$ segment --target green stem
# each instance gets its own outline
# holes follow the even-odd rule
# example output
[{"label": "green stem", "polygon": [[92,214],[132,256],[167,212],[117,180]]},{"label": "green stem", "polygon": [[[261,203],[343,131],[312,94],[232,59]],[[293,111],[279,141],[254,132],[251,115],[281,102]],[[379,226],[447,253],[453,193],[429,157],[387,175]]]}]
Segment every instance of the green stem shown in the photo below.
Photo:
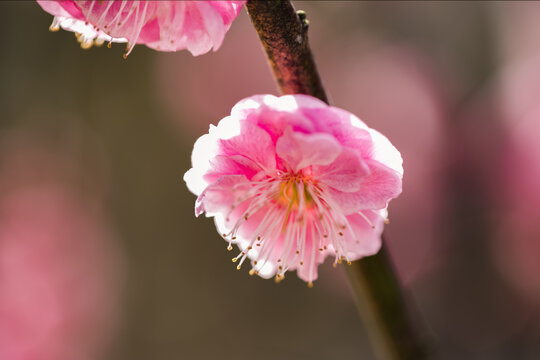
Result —
[{"label": "green stem", "polygon": [[[421,360],[427,358],[425,349],[414,331],[406,308],[402,290],[394,270],[389,259],[384,244],[378,254],[355,261],[346,269],[359,311],[378,358],[382,360]],[[302,12],[296,12],[289,0],[248,0],[246,7],[266,53],[271,67],[282,93],[287,94],[307,94],[318,98],[327,103],[328,99],[317,71],[316,65],[308,43],[307,31],[309,23]]]},{"label": "green stem", "polygon": [[383,241],[383,246],[377,254],[352,262],[352,266],[345,268],[354,293],[357,306],[377,356],[381,359],[419,360],[428,358],[425,347],[420,341],[410,320],[410,315],[407,310],[402,290]]}]

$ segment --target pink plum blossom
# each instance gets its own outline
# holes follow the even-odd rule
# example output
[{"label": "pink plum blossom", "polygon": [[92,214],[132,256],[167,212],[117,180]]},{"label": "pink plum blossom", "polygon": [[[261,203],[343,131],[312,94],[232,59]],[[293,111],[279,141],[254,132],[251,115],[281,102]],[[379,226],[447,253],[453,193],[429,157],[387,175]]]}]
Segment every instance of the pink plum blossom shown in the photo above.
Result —
[{"label": "pink plum blossom", "polygon": [[288,270],[297,270],[298,276],[311,286],[317,275],[317,265],[323,262],[327,255],[334,255],[336,264],[375,254],[381,246],[381,235],[386,218],[388,201],[400,195],[403,175],[401,155],[383,135],[368,127],[353,114],[306,95],[288,95],[280,97],[269,95],[258,95],[244,99],[234,106],[230,114],[196,141],[192,156],[192,168],[183,176],[189,189],[198,196],[195,211],[197,216],[204,212],[209,216],[213,216],[219,232],[229,243],[228,249],[232,250],[231,244],[236,244],[241,251],[233,260],[239,269],[247,258],[251,259],[252,269],[249,273],[268,278],[274,276],[278,282]]},{"label": "pink plum blossom", "polygon": [[195,56],[206,53],[212,49],[217,50],[222,44],[225,34],[240,11],[245,1],[87,1],[55,1],[37,0],[43,9],[55,16],[50,29],[55,32],[60,28],[75,32],[80,43],[83,48],[88,48],[95,44],[102,45],[105,41],[114,42],[127,42],[127,56],[136,44],[144,44],[151,48],[162,51],[174,51],[187,49]]}]

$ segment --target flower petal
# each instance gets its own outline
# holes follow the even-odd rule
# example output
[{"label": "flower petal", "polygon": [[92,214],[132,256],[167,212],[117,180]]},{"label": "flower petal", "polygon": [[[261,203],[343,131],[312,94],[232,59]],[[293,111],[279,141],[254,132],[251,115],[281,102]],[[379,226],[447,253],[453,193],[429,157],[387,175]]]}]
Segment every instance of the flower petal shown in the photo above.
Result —
[{"label": "flower petal", "polygon": [[354,238],[347,246],[349,253],[349,259],[352,261],[367,256],[374,255],[379,251],[382,244],[381,237],[387,213],[386,210],[373,211],[369,210],[347,216],[347,219],[352,229]]},{"label": "flower petal", "polygon": [[342,210],[345,214],[351,214],[363,210],[373,209],[373,210],[386,208],[388,201],[398,196],[402,191],[401,175],[395,171],[373,160],[365,160],[370,170],[370,174],[364,177],[359,191],[355,192],[345,192],[330,188],[329,192],[333,198],[340,206]]},{"label": "flower petal", "polygon": [[370,170],[364,160],[359,157],[354,150],[345,148],[341,153],[331,164],[322,166],[313,166],[312,173],[317,180],[337,190],[344,192],[354,192],[359,191],[364,177],[370,174]]},{"label": "flower petal", "polygon": [[310,120],[306,118],[300,113],[299,113],[286,108],[297,105],[288,105],[280,100],[283,99],[270,95],[255,95],[241,101],[235,105],[231,112],[231,116],[239,118],[245,118],[245,120],[255,123],[267,132],[271,137],[275,144],[282,135],[287,127],[291,127],[293,131],[300,132],[309,133],[313,132],[314,128]]},{"label": "flower petal", "polygon": [[37,0],[37,3],[47,12],[55,16],[66,17],[72,17],[79,20],[84,20],[84,17],[80,10],[76,5],[74,1],[59,1],[41,0]]},{"label": "flower petal", "polygon": [[343,146],[358,150],[363,155],[367,155],[371,154],[373,145],[368,126],[352,113],[336,107],[327,106],[325,107],[302,108],[299,110],[311,123],[315,130],[314,131],[326,133],[333,135],[339,142]]},{"label": "flower petal", "polygon": [[338,157],[341,152],[341,145],[330,135],[322,133],[308,134],[293,132],[291,128],[287,128],[282,136],[278,140],[276,146],[276,154],[287,163],[294,172],[298,171],[309,166],[318,165],[329,165]]},{"label": "flower petal", "polygon": [[403,177],[403,160],[400,153],[390,142],[386,137],[376,130],[372,129],[368,129],[373,140],[374,147],[372,148],[371,157],[372,159],[377,161],[392,169],[398,173]]},{"label": "flower petal", "polygon": [[212,130],[212,128],[216,126],[211,125],[209,134],[206,134],[200,137],[195,143],[191,158],[192,168],[184,176],[184,180],[186,183],[189,190],[196,195],[200,195],[209,183],[203,176],[212,168],[210,161],[218,154],[219,147],[218,144],[218,138]]},{"label": "flower petal", "polygon": [[241,155],[231,155],[227,156],[223,155],[216,155],[210,162],[211,169],[205,173],[204,178],[209,184],[215,181],[220,177],[224,175],[243,175],[251,180],[255,175],[263,170],[263,169],[250,159]]},{"label": "flower petal", "polygon": [[226,175],[228,176],[223,176],[217,181],[206,188],[197,199],[196,206],[195,215],[198,216],[204,212],[206,212],[207,216],[212,216],[218,213],[228,212],[231,208],[231,205],[237,202],[242,193],[250,187],[250,183],[246,177],[242,175]]},{"label": "flower petal", "polygon": [[263,169],[269,172],[275,170],[276,164],[274,146],[270,137],[267,133],[255,124],[244,120],[238,120],[232,117],[228,117],[220,121],[216,130],[220,137],[219,144],[219,154],[228,156],[239,155],[246,157],[254,162]]},{"label": "flower petal", "polygon": [[303,280],[309,283],[315,281],[318,277],[318,265],[323,263],[325,258],[327,254],[320,251],[315,243],[316,239],[312,238],[306,241],[305,255],[302,261],[302,266],[298,263],[296,267],[298,277]]}]

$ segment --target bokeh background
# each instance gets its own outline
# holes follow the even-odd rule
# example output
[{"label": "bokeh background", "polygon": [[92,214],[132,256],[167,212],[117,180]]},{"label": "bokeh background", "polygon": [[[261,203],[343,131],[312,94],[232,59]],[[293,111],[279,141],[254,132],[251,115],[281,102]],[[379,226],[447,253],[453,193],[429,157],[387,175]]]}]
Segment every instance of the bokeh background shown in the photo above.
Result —
[{"label": "bokeh background", "polygon": [[[126,61],[122,59],[123,45],[81,51],[72,33],[46,31],[53,18],[32,1],[1,1],[0,6],[0,298],[0,360],[293,359],[373,359],[373,354],[353,303],[343,269],[324,264],[313,290],[291,273],[280,285],[237,271],[210,219],[194,219],[194,196],[183,186],[182,175],[190,166],[190,154],[193,142],[226,115],[238,100],[257,93],[278,93],[257,37],[244,10],[235,21],[219,51],[195,58],[186,52],[159,53],[138,45]],[[419,323],[431,336],[438,359],[540,359],[540,32],[540,2],[381,2],[297,1],[294,5],[308,13],[310,42],[332,103],[356,114],[370,126],[384,132],[401,151],[405,161],[404,193],[390,205],[391,222],[386,231],[390,251]]]}]

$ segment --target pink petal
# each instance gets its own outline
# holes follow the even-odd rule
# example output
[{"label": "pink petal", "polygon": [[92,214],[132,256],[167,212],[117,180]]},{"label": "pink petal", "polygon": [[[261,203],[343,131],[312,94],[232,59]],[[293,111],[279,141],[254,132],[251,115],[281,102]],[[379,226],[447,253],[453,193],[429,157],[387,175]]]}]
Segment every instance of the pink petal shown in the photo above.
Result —
[{"label": "pink petal", "polygon": [[[185,2],[185,16],[181,33],[170,35],[176,39],[169,45],[162,43],[163,49],[171,50],[175,50],[179,48],[186,49],[196,56],[206,53],[211,50],[213,45],[212,36],[221,38],[219,44],[215,44],[219,47],[226,31],[223,27],[222,21],[218,14],[212,11],[206,12],[202,12],[198,2],[191,2]],[[207,29],[204,18],[210,15],[209,24],[214,24],[213,29]],[[217,31],[219,33],[212,34]],[[211,31],[212,35],[208,33]]]},{"label": "pink petal", "polygon": [[[163,51],[175,51],[187,48],[195,57],[211,50],[217,50],[222,44],[224,37],[232,22],[238,15],[245,1],[221,1],[217,2],[203,1],[160,1],[156,12],[159,35],[154,41],[145,43],[148,47]],[[150,29],[144,29],[142,36],[144,37]]]},{"label": "pink petal", "polygon": [[209,183],[216,181],[220,177],[224,175],[244,175],[250,180],[258,173],[263,170],[263,169],[250,159],[241,155],[232,155],[228,156],[220,155],[216,155],[210,162],[211,169],[204,175],[204,179]]},{"label": "pink petal", "polygon": [[289,127],[278,140],[276,146],[276,154],[287,163],[293,171],[298,171],[309,166],[318,165],[328,165],[336,159],[342,150],[340,144],[330,135],[322,133],[306,134],[293,132]]},{"label": "pink petal", "polygon": [[218,126],[217,130],[220,134],[221,138],[219,141],[219,153],[226,156],[241,155],[251,160],[256,164],[267,171],[271,171],[275,170],[276,164],[274,146],[268,133],[267,133],[255,124],[243,120],[239,121],[232,118],[221,120]]},{"label": "pink petal", "polygon": [[337,190],[344,192],[354,192],[359,191],[364,177],[369,175],[370,171],[365,161],[360,158],[354,150],[345,148],[342,152],[330,165],[320,166],[313,166],[312,171],[313,176],[319,181]]},{"label": "pink petal", "polygon": [[362,210],[377,209],[384,209],[387,205],[388,201],[398,196],[402,192],[401,175],[388,167],[373,160],[365,160],[370,170],[370,174],[364,177],[359,191],[353,193],[340,191],[330,188],[329,192],[345,214],[351,214]]},{"label": "pink petal", "polygon": [[320,252],[315,243],[315,240],[318,240],[310,237],[306,243],[305,255],[303,259],[303,264],[301,265],[298,263],[296,267],[298,277],[303,280],[309,283],[315,281],[318,277],[318,265],[323,263],[325,258],[328,254],[325,252]]},{"label": "pink petal", "polygon": [[371,154],[371,158],[383,164],[392,169],[402,176],[403,176],[403,160],[400,153],[390,142],[386,137],[376,130],[372,129],[368,129],[373,140],[374,145]]},{"label": "pink petal", "polygon": [[331,134],[339,141],[342,146],[356,149],[362,154],[370,154],[372,150],[372,137],[370,136],[369,129],[363,122],[354,115],[342,109],[329,106],[321,108],[301,108],[300,111],[313,125],[315,131]]},{"label": "pink petal", "polygon": [[196,204],[195,215],[198,216],[204,212],[206,212],[208,216],[212,216],[217,213],[227,212],[231,209],[231,205],[235,203],[245,190],[249,189],[250,183],[244,175],[229,175],[228,176],[224,176],[214,183],[206,188],[197,199]]},{"label": "pink petal", "polygon": [[210,133],[202,136],[195,142],[191,160],[193,168],[188,171],[184,176],[184,180],[190,191],[196,195],[200,195],[209,183],[204,177],[206,173],[208,173],[212,167],[210,162],[216,155],[219,149],[217,136],[212,131],[212,127],[216,128],[212,124],[210,127]]},{"label": "pink petal", "polygon": [[231,116],[242,118],[255,123],[269,133],[274,143],[282,136],[286,128],[290,127],[295,131],[309,133],[313,132],[314,128],[310,120],[296,112],[287,111],[286,106],[279,98],[272,95],[256,95],[245,99],[236,104],[231,112]]},{"label": "pink petal", "polygon": [[216,8],[212,3],[208,2],[195,2],[201,15],[202,20],[202,24],[215,51],[221,46],[224,39],[226,31],[228,30],[223,21],[221,14],[217,10],[220,8]]},{"label": "pink petal", "polygon": [[367,256],[374,255],[379,251],[382,244],[382,234],[386,217],[386,211],[374,211],[369,210],[365,211],[362,211],[362,216],[358,213],[347,216],[347,219],[354,233],[354,239],[351,240],[347,246],[349,251],[351,261]]},{"label": "pink petal", "polygon": [[300,114],[285,112],[271,108],[270,109],[263,105],[258,111],[247,117],[247,120],[255,122],[270,135],[275,144],[281,136],[282,136],[287,128],[291,128],[294,132],[307,133],[313,132],[313,126],[307,119]]},{"label": "pink petal", "polygon": [[57,1],[41,0],[37,0],[37,3],[47,12],[55,16],[68,17],[72,17],[80,20],[84,20],[84,17],[80,10],[76,5],[74,1]]}]

